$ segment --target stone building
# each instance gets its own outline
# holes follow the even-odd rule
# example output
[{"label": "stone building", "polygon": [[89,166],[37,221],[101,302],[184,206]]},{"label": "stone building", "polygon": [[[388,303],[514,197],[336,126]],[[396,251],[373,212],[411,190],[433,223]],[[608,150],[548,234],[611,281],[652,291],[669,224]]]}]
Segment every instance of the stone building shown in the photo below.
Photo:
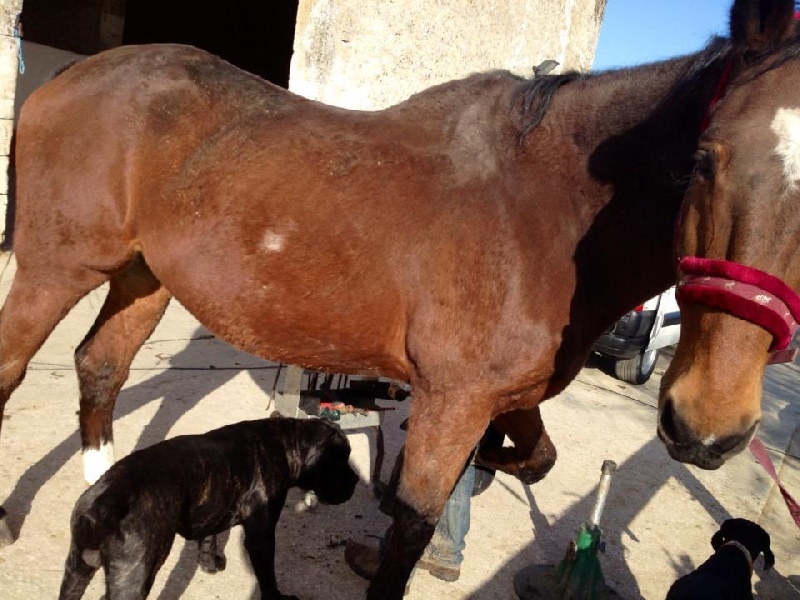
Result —
[{"label": "stone building", "polygon": [[[0,225],[8,206],[6,168],[14,119],[15,97],[17,106],[32,89],[50,77],[56,68],[76,55],[87,55],[126,43],[177,42],[200,46],[250,71],[305,96],[348,108],[377,109],[397,102],[426,87],[480,70],[503,68],[524,75],[545,59],[555,59],[564,68],[586,70],[591,66],[606,0],[377,0],[229,0],[221,3],[175,0],[0,0]],[[26,72],[18,76],[19,49],[23,49]],[[17,23],[21,23],[23,45],[15,34]]]}]

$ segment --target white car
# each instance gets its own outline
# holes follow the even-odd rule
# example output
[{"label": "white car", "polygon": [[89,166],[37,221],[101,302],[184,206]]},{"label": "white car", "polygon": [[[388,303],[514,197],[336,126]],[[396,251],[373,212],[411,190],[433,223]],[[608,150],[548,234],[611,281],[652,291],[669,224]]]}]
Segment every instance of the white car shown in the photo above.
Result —
[{"label": "white car", "polygon": [[625,315],[613,326],[597,339],[593,346],[593,351],[614,359],[614,371],[617,378],[632,384],[644,384],[654,371],[660,349],[677,344],[680,334],[680,313],[675,297],[675,287],[671,288],[634,309]]}]

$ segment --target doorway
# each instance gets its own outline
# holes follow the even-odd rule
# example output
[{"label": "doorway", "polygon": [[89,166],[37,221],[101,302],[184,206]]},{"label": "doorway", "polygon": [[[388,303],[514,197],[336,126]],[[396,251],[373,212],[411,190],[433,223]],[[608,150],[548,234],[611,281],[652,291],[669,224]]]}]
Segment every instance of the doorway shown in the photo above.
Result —
[{"label": "doorway", "polygon": [[128,44],[163,42],[183,43],[199,47],[219,56],[237,66],[288,89],[290,64],[293,48],[298,0],[229,0],[217,3],[199,2],[192,0],[128,0],[122,42]]},{"label": "doorway", "polygon": [[21,18],[24,40],[85,55],[92,54],[120,44],[179,43],[194,45],[217,55],[237,66],[287,89],[299,0],[230,0],[214,3],[189,0],[28,0],[23,5]]}]

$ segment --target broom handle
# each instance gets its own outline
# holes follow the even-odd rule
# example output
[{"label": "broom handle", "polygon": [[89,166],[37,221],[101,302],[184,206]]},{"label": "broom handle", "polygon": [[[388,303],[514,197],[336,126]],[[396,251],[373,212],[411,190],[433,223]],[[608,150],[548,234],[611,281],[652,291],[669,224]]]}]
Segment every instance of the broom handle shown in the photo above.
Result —
[{"label": "broom handle", "polygon": [[614,461],[608,460],[604,460],[601,470],[601,476],[595,501],[589,520],[587,523],[591,530],[599,525],[600,519],[604,508],[609,490],[612,477],[617,469],[617,465]]}]

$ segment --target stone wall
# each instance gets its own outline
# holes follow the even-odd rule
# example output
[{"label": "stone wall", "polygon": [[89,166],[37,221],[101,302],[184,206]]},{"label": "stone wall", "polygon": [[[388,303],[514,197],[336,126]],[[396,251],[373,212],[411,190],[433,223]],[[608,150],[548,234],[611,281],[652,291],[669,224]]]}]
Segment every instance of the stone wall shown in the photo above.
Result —
[{"label": "stone wall", "polygon": [[547,59],[557,60],[564,69],[588,70],[592,64],[606,0],[385,0],[381,2],[364,2],[360,0],[300,0],[289,88],[301,95],[348,108],[375,109],[395,103],[426,87],[478,71],[493,69],[507,69],[521,75],[530,75],[532,67]]},{"label": "stone wall", "polygon": [[5,222],[5,215],[8,202],[8,182],[9,152],[14,123],[14,107],[16,79],[19,65],[17,40],[14,36],[16,19],[22,8],[22,0],[1,0],[0,5],[0,228]]}]

